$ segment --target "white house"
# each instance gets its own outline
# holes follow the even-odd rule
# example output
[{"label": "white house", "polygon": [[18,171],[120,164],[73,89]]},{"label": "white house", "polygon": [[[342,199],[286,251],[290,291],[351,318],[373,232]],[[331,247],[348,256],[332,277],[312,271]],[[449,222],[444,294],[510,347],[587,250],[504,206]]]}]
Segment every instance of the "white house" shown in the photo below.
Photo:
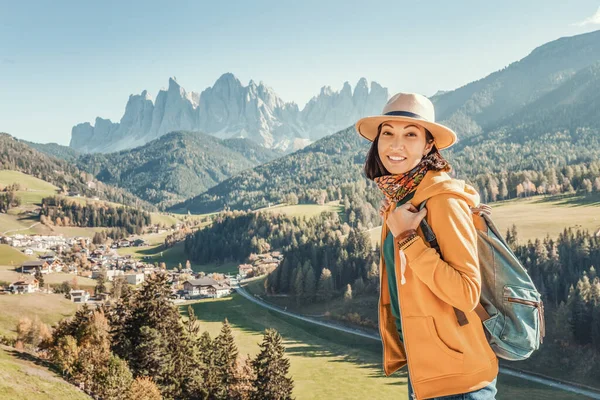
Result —
[{"label": "white house", "polygon": [[[113,269],[109,269],[105,271],[106,275],[106,279],[109,281],[113,281],[116,276],[120,276],[124,275],[124,271],[120,270]],[[92,271],[92,279],[96,279],[102,274],[102,270],[94,270],[96,271]]]},{"label": "white house", "polygon": [[218,285],[217,281],[211,278],[203,277],[204,278],[190,280],[186,281],[183,285],[185,291],[191,296],[209,296],[209,288],[213,285]]},{"label": "white house", "polygon": [[209,297],[218,298],[229,295],[231,290],[229,286],[225,284],[219,284],[215,285],[211,285],[208,289],[208,293]]},{"label": "white house", "polygon": [[23,250],[23,253],[26,255],[33,255],[34,252],[33,251],[31,248],[27,248]]},{"label": "white house", "polygon": [[75,303],[85,303],[89,300],[90,294],[85,290],[75,290],[71,289],[70,294],[71,300]]},{"label": "white house", "polygon": [[230,294],[232,292],[228,284],[220,283],[215,280],[211,278],[203,277],[203,278],[185,281],[183,285],[185,290],[189,296],[203,296],[217,298],[225,296]]},{"label": "white house", "polygon": [[128,284],[134,285],[138,285],[144,282],[145,278],[145,274],[143,273],[136,273],[132,274],[125,274],[125,277]]},{"label": "white house", "polygon": [[13,283],[9,286],[9,290],[15,293],[32,293],[39,289],[39,284],[37,280],[38,279],[30,278],[28,279],[24,279]]}]

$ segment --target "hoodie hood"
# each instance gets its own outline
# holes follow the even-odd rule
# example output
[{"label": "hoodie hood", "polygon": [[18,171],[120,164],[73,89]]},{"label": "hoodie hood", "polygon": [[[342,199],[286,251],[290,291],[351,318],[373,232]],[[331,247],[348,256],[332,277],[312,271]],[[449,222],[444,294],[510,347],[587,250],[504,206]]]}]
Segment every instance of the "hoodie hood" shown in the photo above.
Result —
[{"label": "hoodie hood", "polygon": [[412,204],[417,208],[423,201],[440,194],[453,194],[461,197],[468,203],[469,207],[477,207],[480,202],[480,197],[474,187],[468,184],[463,180],[451,178],[446,172],[429,170],[419,184],[411,201]]}]

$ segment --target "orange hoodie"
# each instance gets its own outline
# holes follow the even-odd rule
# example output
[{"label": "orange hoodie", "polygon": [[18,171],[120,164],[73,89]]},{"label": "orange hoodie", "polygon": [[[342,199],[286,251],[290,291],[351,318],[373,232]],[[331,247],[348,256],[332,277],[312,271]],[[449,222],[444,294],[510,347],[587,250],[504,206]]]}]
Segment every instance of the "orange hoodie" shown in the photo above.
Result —
[{"label": "orange hoodie", "polygon": [[[406,266],[402,272],[398,244],[394,243],[395,265],[402,327],[405,342],[400,341],[391,309],[383,247],[384,240],[389,232],[386,221],[389,214],[395,207],[394,202],[384,215],[381,235],[379,325],[383,346],[383,363],[385,374],[389,375],[408,364],[411,381],[417,400],[473,391],[489,385],[498,374],[498,359],[487,342],[481,321],[474,310],[479,301],[481,292],[481,280],[477,250],[477,235],[470,208],[479,205],[479,194],[462,180],[452,179],[446,172],[428,171],[418,186],[411,203],[416,207],[427,198],[427,221],[436,235],[443,260],[435,249],[430,248],[419,227],[419,239],[404,250]],[[470,323],[459,326],[453,307],[463,311]],[[400,283],[404,273],[405,283]]]}]

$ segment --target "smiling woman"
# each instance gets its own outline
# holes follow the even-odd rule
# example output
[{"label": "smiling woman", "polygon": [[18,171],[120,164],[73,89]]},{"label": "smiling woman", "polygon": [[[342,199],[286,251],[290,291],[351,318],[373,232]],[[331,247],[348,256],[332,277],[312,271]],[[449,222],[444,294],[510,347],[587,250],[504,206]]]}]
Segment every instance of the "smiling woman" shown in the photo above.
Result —
[{"label": "smiling woman", "polygon": [[[383,219],[380,250],[380,295],[378,309],[380,334],[383,344],[383,368],[387,376],[407,365],[409,380],[408,391],[410,399],[452,399],[489,400],[495,398],[498,361],[488,343],[481,323],[474,310],[479,301],[482,283],[477,248],[477,236],[470,209],[479,205],[479,194],[470,186],[447,175],[451,167],[438,151],[456,143],[456,134],[450,129],[435,122],[433,104],[423,95],[399,93],[389,100],[381,115],[360,119],[356,125],[357,131],[364,137],[373,142],[367,156],[364,170],[367,177],[375,182],[385,195],[386,205],[382,206]],[[424,217],[436,236],[438,251],[425,240],[420,224]],[[427,208],[419,207],[427,200]]]}]

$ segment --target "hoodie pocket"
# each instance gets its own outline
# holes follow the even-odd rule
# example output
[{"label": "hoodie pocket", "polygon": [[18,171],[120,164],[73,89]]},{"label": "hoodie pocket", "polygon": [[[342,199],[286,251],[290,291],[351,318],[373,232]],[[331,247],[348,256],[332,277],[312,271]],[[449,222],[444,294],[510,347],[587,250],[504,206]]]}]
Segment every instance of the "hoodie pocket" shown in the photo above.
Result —
[{"label": "hoodie pocket", "polygon": [[405,317],[402,321],[406,324],[405,335],[411,376],[414,376],[415,381],[425,380],[448,375],[463,374],[463,368],[464,354],[457,350],[450,348],[446,344],[440,337],[436,328],[435,322],[433,316],[426,316],[424,317]]}]

